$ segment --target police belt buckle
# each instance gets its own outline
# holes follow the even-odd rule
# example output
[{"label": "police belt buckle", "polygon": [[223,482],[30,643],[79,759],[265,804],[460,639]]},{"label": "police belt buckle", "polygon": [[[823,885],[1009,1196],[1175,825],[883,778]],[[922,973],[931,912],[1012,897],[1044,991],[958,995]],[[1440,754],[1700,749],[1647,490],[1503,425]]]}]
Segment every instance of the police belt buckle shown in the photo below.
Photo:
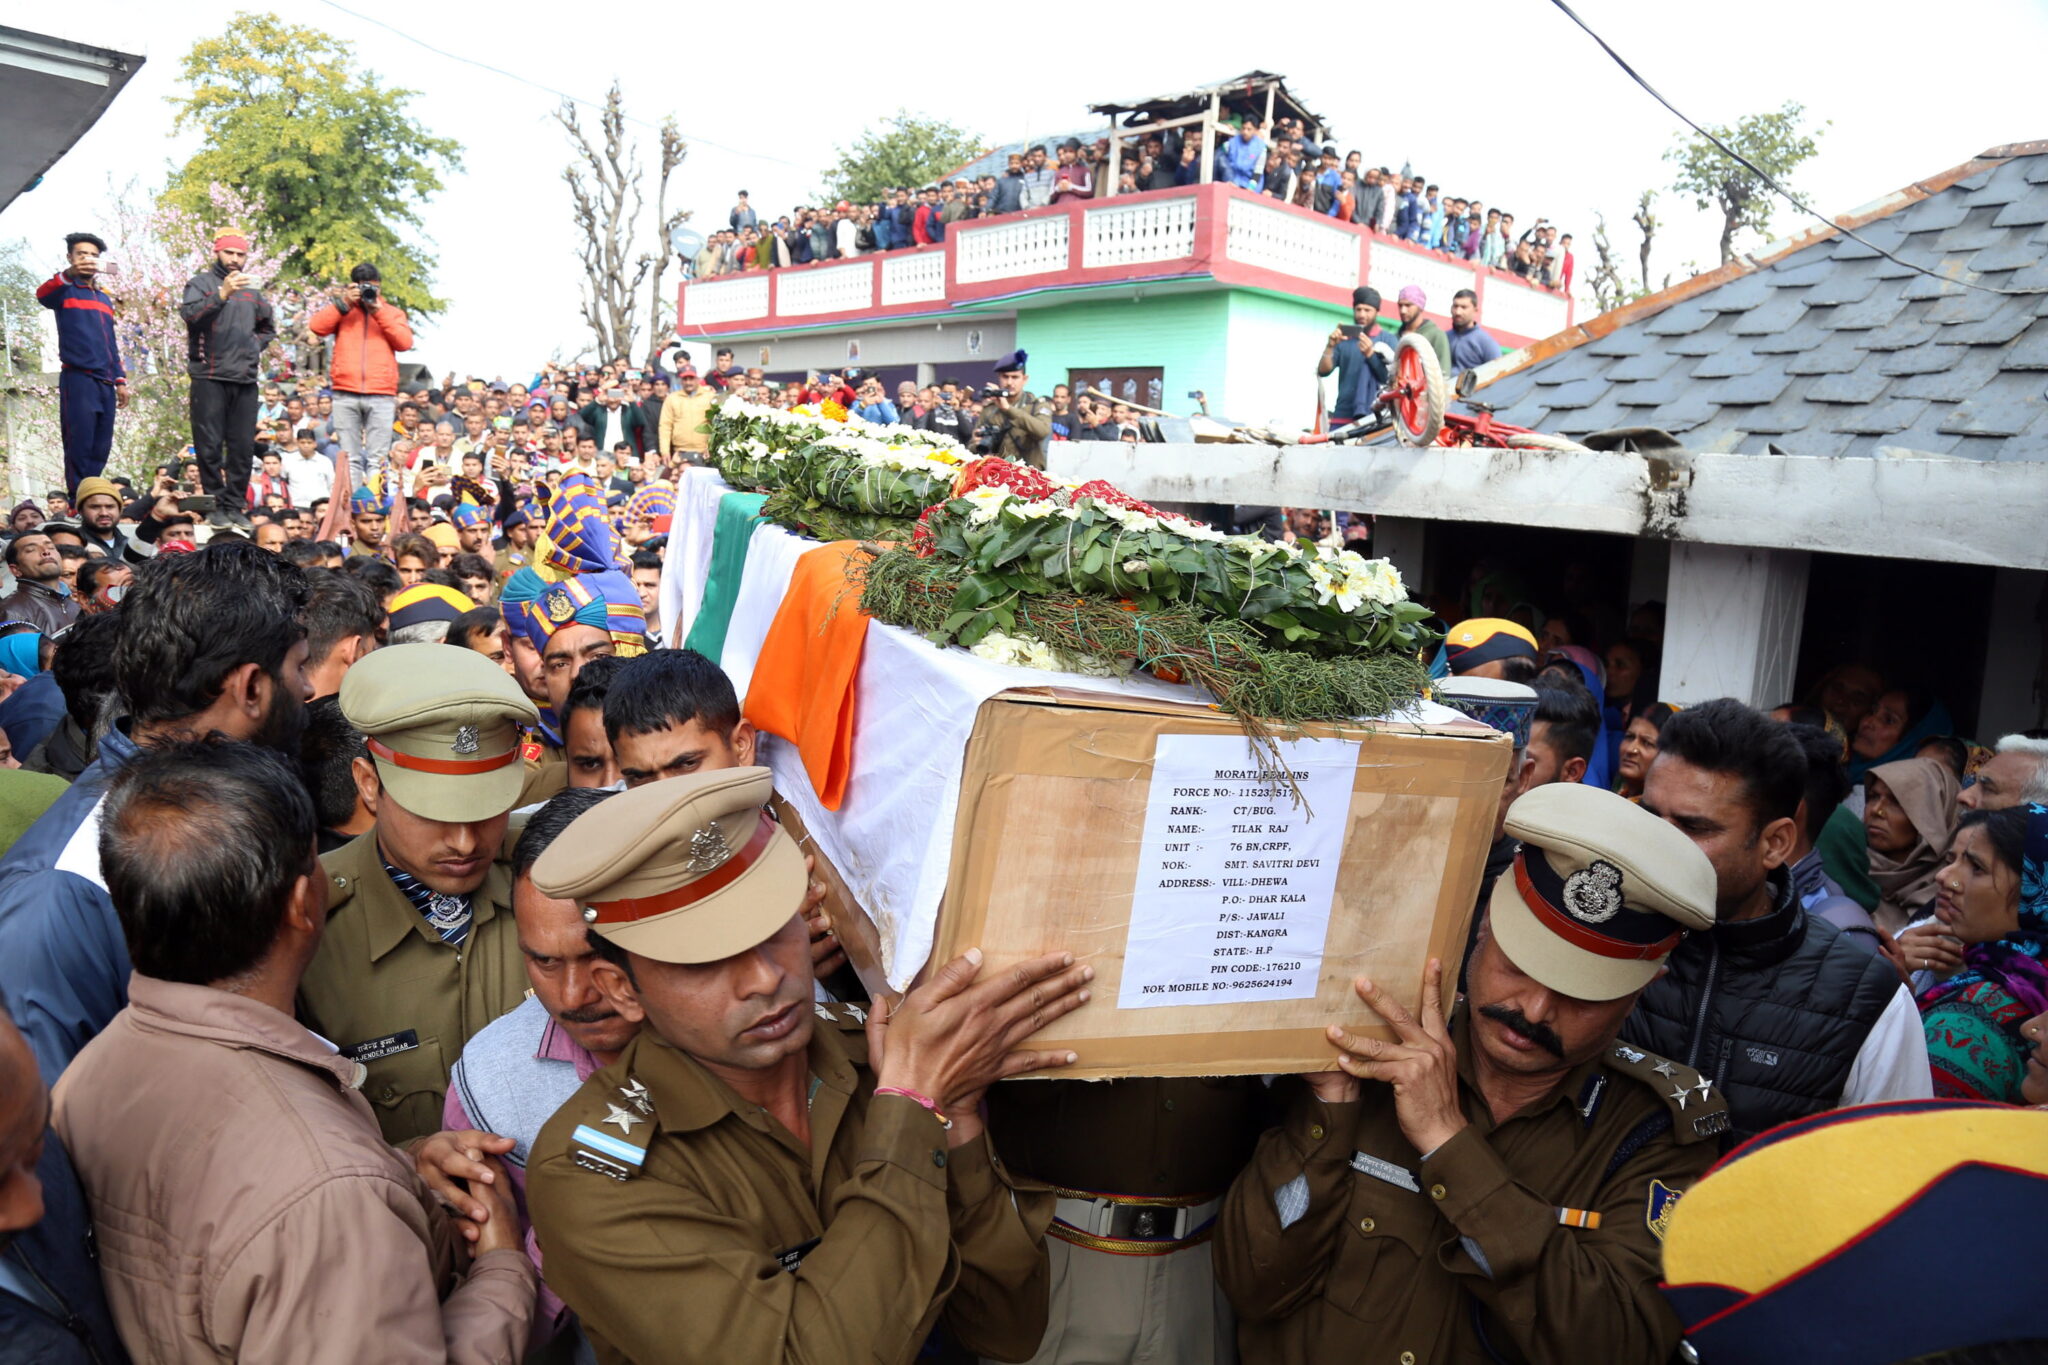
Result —
[{"label": "police belt buckle", "polygon": [[1097,1195],[1076,1191],[1056,1190],[1055,1223],[1048,1231],[1075,1245],[1130,1254],[1165,1254],[1206,1239],[1223,1202],[1220,1198],[1193,1197],[1166,1201]]}]

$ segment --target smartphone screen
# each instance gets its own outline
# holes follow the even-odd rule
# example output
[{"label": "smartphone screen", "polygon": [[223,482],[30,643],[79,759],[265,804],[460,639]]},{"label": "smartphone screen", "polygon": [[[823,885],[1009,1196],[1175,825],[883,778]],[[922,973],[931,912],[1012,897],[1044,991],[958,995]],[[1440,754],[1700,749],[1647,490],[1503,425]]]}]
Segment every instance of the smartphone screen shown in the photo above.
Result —
[{"label": "smartphone screen", "polygon": [[513,424],[513,419],[508,416],[499,416],[493,419],[493,426],[500,431],[506,431],[510,430]]},{"label": "smartphone screen", "polygon": [[1361,327],[1356,324],[1343,324],[1340,329],[1346,339],[1355,340],[1361,335]]}]

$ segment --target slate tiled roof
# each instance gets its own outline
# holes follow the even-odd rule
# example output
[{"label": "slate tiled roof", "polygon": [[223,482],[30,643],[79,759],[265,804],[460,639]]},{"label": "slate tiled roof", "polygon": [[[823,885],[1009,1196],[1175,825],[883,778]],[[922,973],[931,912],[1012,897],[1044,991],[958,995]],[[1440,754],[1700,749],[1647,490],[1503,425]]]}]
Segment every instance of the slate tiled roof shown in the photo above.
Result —
[{"label": "slate tiled roof", "polygon": [[[1913,271],[1830,229],[1808,234],[1753,265],[1725,268],[1535,345],[1531,362],[1491,380],[1481,395],[1505,422],[1572,437],[1623,427],[1660,427],[1693,449],[1859,457],[1897,449],[1975,459],[2048,461],[2048,142],[2000,148],[1847,220],[1861,237],[1934,274]],[[2002,295],[1964,287],[1961,282],[2043,292]]]}]

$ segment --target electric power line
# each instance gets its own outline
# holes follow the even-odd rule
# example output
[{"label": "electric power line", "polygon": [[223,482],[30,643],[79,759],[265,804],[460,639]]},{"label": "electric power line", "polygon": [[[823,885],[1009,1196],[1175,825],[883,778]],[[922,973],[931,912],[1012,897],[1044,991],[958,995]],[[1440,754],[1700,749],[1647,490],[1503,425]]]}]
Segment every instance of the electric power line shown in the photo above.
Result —
[{"label": "electric power line", "polygon": [[1563,0],[1551,0],[1552,4],[1588,35],[1625,74],[1675,117],[1709,141],[1726,156],[1749,171],[1798,210],[1823,222],[1842,235],[1893,262],[1921,274],[1965,288],[2002,296],[2027,297],[2048,293],[2048,288],[2010,289],[1957,279],[1904,260],[1809,206],[1775,179],[1725,143],[1716,135],[1687,116],[1659,92]]},{"label": "electric power line", "polygon": [[[567,93],[498,67],[436,47],[414,35],[383,21],[351,9],[332,0],[320,1],[342,13],[385,30],[437,56],[481,69],[550,95],[565,102],[602,112],[602,104]],[[739,149],[704,138],[684,133],[685,142],[716,149],[740,157],[784,166],[808,172],[812,169],[784,159]],[[657,134],[662,131],[654,125],[621,111],[624,121]]]}]

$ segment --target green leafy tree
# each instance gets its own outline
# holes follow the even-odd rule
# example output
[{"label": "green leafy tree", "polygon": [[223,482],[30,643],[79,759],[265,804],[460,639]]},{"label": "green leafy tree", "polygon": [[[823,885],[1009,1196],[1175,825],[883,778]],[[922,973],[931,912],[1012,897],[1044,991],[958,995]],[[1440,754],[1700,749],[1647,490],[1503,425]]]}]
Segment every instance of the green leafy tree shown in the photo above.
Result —
[{"label": "green leafy tree", "polygon": [[[1677,167],[1672,187],[1678,193],[1692,196],[1699,211],[1717,207],[1723,219],[1720,247],[1722,264],[1735,260],[1734,239],[1740,229],[1766,234],[1779,199],[1764,179],[1726,155],[1706,137],[1695,135],[1668,148],[1663,159]],[[1780,184],[1786,184],[1795,171],[1818,152],[1818,139],[1829,121],[1808,132],[1804,127],[1805,109],[1798,101],[1789,101],[1778,111],[1744,116],[1731,126],[1712,127],[1710,132]]]},{"label": "green leafy tree", "polygon": [[823,172],[822,201],[874,202],[895,186],[921,186],[949,173],[981,155],[985,149],[979,136],[949,122],[899,111],[866,130],[850,148],[838,148],[838,163]]},{"label": "green leafy tree", "polygon": [[420,206],[442,187],[442,172],[460,169],[461,148],[454,140],[432,136],[407,110],[415,92],[387,86],[355,62],[352,45],[317,29],[288,25],[273,14],[237,13],[220,36],[199,40],[184,57],[180,73],[190,90],[169,98],[176,111],[175,130],[198,129],[204,145],[172,178],[165,195],[171,205],[196,214],[208,210],[214,185],[225,185],[264,205],[260,220],[243,226],[290,250],[289,277],[321,283],[343,280],[352,266],[365,260],[379,267],[386,296],[415,315],[430,315],[446,306],[431,290],[435,259],[420,240]]}]

